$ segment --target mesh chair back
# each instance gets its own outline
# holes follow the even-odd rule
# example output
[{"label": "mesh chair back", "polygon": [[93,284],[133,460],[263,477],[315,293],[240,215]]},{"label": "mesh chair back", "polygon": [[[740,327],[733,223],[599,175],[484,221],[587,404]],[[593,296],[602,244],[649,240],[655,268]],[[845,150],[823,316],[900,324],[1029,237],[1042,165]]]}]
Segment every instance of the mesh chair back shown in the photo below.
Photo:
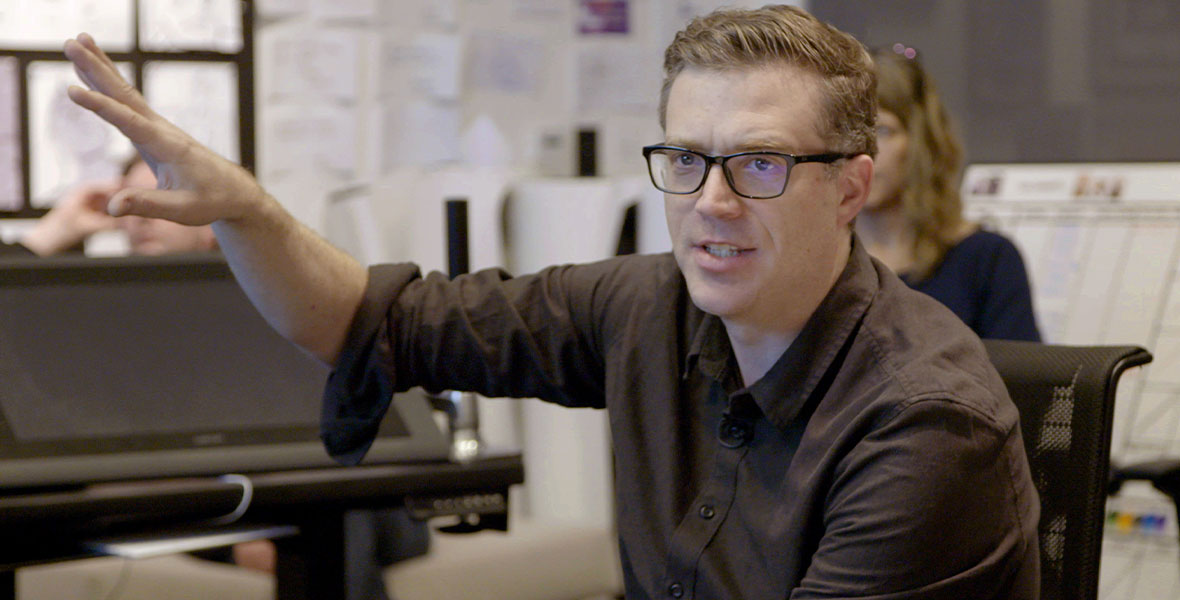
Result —
[{"label": "mesh chair back", "polygon": [[1092,600],[1097,598],[1099,564],[1108,475],[1114,400],[1118,379],[1125,369],[1150,362],[1151,354],[1138,346],[1060,346],[1026,342],[985,340],[985,346],[1020,413],[1022,433],[1034,481],[1041,499],[1039,538],[1041,548],[1042,600]]}]

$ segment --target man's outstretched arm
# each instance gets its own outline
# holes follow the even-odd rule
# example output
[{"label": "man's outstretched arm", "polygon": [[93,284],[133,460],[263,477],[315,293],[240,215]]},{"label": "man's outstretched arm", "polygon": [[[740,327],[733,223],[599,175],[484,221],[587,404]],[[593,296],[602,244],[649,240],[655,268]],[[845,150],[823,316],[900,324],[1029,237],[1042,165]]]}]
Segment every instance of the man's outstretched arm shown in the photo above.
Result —
[{"label": "man's outstretched arm", "polygon": [[142,95],[122,78],[111,61],[88,34],[83,34],[65,43],[65,53],[90,90],[74,86],[69,91],[70,99],[117,127],[133,144],[158,177],[157,189],[126,189],[112,196],[106,211],[115,216],[135,215],[165,219],[188,225],[211,224],[236,278],[258,310],[277,331],[331,365],[336,361],[352,318],[362,298],[367,276],[364,267],[293,218],[246,170],[211,151],[149,108]]}]

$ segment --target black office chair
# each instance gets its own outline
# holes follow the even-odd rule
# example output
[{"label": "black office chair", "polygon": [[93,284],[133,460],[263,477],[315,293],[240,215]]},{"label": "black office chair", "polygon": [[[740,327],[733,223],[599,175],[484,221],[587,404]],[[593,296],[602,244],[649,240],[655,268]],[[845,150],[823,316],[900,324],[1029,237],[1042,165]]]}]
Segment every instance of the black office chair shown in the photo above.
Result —
[{"label": "black office chair", "polygon": [[1139,346],[1063,346],[1024,342],[985,340],[984,344],[1019,411],[1022,431],[1033,479],[1041,498],[1039,537],[1041,548],[1042,600],[1096,600],[1098,593],[1099,566],[1109,471],[1109,460],[1115,392],[1119,378],[1126,369],[1151,362],[1152,356]]}]

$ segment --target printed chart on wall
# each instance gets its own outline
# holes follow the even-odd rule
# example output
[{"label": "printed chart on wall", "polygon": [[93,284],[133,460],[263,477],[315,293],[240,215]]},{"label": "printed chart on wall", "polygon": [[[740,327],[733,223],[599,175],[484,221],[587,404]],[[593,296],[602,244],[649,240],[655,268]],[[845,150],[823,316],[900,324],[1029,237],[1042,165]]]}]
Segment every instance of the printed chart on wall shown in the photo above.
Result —
[{"label": "printed chart on wall", "polygon": [[[1046,342],[1074,345],[1139,344],[1152,352],[1155,361],[1146,368],[1130,371],[1119,384],[1111,457],[1120,462],[1180,456],[1180,237],[1180,163],[1137,163],[1133,164],[1070,164],[972,165],[964,174],[963,195],[969,217],[1011,237],[1020,249],[1032,282],[1037,320]],[[1106,600],[1180,598],[1176,514],[1170,500],[1146,486],[1128,488],[1108,502],[1100,597]]]}]

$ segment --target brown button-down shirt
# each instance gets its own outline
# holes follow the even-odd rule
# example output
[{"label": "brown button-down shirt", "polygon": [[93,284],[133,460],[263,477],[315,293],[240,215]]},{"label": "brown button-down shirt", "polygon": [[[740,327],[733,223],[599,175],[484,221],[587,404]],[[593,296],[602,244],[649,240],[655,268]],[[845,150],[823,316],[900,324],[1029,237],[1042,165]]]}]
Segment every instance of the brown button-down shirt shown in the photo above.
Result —
[{"label": "brown button-down shirt", "polygon": [[624,257],[587,265],[561,266],[516,279],[493,270],[449,280],[437,273],[422,279],[410,265],[374,268],[366,298],[325,396],[324,438],[330,452],[345,461],[358,459],[370,442],[390,393],[417,385],[432,389],[469,389],[491,397],[537,397],[569,406],[607,408],[616,456],[617,521],[628,598],[907,598],[1036,598],[1038,594],[1037,496],[1031,481],[1014,408],[977,338],[948,309],[905,285],[854,242],[852,256],[837,283],[788,350],[762,379],[744,388],[722,322],[694,307],[671,255]]}]

